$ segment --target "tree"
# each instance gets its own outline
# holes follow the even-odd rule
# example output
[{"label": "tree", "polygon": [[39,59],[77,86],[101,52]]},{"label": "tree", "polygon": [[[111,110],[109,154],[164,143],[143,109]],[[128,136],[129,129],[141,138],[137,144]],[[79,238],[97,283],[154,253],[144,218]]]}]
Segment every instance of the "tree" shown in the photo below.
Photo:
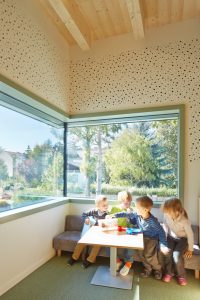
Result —
[{"label": "tree", "polygon": [[42,181],[42,183],[41,187],[49,193],[53,193],[55,195],[61,194],[61,192],[63,189],[63,157],[62,153],[58,152],[55,152],[54,155],[52,163],[50,164],[49,165],[45,172],[43,173],[41,183]]},{"label": "tree", "polygon": [[2,159],[0,159],[0,180],[6,180],[8,177],[8,170],[6,165]]},{"label": "tree", "polygon": [[129,185],[135,185],[140,186],[144,184],[148,184],[150,180],[154,179],[154,174],[156,166],[153,159],[151,149],[151,145],[149,141],[138,133],[133,129],[127,129],[117,138],[112,143],[110,149],[107,150],[105,154],[105,161],[106,167],[109,171],[110,178],[113,184]]},{"label": "tree", "polygon": [[96,177],[96,183],[97,181],[96,189],[96,193],[97,195],[101,194],[102,186],[102,180],[103,172],[105,169],[103,163],[104,165],[103,158],[103,146],[105,143],[108,147],[110,144],[116,136],[116,135],[121,129],[121,125],[119,124],[114,124],[108,125],[104,124],[106,125],[100,125],[96,127],[96,136],[95,140],[97,147],[98,150],[97,155]]},{"label": "tree", "polygon": [[52,162],[53,156],[53,151],[51,141],[48,140],[41,145],[36,144],[32,150],[29,146],[28,146],[24,154],[24,158],[22,162],[18,167],[19,174],[24,176],[25,179],[29,186],[33,187],[37,187],[41,182],[42,176],[44,172],[47,168]]},{"label": "tree", "polygon": [[154,129],[154,134],[152,146],[154,159],[157,165],[157,171],[155,177],[154,185],[158,186],[162,185],[174,188],[176,187],[177,174],[178,168],[178,131],[177,120],[164,120],[157,122],[153,122],[152,126]]},{"label": "tree", "polygon": [[91,157],[91,146],[94,139],[95,130],[93,126],[83,126],[85,127],[80,127],[72,128],[70,131],[71,134],[76,136],[78,140],[77,139],[77,144],[79,144],[83,151],[83,155],[82,162],[80,166],[80,169],[84,175],[86,180],[85,191],[85,196],[90,196],[90,188],[91,178],[93,170],[92,165],[93,160]]}]

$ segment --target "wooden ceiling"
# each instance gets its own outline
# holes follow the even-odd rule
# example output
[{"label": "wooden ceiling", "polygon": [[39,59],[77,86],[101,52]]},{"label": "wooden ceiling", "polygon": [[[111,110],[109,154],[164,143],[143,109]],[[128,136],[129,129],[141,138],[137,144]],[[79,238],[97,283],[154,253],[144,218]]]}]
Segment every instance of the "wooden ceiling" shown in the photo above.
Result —
[{"label": "wooden ceiling", "polygon": [[90,48],[91,42],[105,38],[132,32],[134,40],[135,39],[145,38],[145,30],[149,28],[163,26],[171,23],[184,21],[184,20],[200,16],[200,0],[38,0],[47,14],[70,46],[78,44],[82,50],[89,50]]}]

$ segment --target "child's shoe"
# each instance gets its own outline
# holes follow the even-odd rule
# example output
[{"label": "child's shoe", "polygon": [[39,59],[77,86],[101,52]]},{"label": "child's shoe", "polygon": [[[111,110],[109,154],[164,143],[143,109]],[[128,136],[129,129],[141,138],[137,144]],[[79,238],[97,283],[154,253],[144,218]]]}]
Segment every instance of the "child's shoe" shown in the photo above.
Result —
[{"label": "child's shoe", "polygon": [[132,265],[132,263],[130,262],[126,262],[124,266],[120,271],[120,275],[125,276],[127,276],[129,272]]},{"label": "child's shoe", "polygon": [[85,269],[89,267],[92,263],[87,260],[84,260],[82,263],[82,267]]},{"label": "child's shoe", "polygon": [[187,285],[187,281],[186,278],[182,277],[179,277],[177,278],[179,285],[183,286]]},{"label": "child's shoe", "polygon": [[165,274],[162,279],[162,281],[163,281],[167,283],[171,281],[172,277],[172,276],[173,275]]},{"label": "child's shoe", "polygon": [[158,270],[155,270],[154,273],[154,278],[158,280],[161,280],[162,278],[162,272]]},{"label": "child's shoe", "polygon": [[148,278],[151,274],[151,271],[145,269],[141,274],[140,272],[140,276],[144,278]]},{"label": "child's shoe", "polygon": [[67,262],[67,265],[71,266],[77,261],[71,257]]}]

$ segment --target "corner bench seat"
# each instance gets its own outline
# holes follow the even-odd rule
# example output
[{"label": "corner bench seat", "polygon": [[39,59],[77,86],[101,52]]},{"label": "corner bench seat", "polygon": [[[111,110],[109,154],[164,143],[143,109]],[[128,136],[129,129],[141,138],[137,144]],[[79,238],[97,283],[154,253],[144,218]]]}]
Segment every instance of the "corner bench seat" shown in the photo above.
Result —
[{"label": "corner bench seat", "polygon": [[[82,226],[83,228],[83,222],[81,216],[73,215],[67,215],[65,221],[65,227],[64,232],[54,237],[53,242],[53,246],[56,251],[56,253],[59,257],[61,255],[61,251],[66,251],[73,252],[76,245],[81,236]],[[199,226],[195,225],[191,225],[194,233],[194,241],[195,243],[193,257],[190,259],[185,259],[185,268],[187,269],[191,269],[195,271],[195,278],[199,278],[200,272],[200,258],[199,235]],[[106,251],[105,247],[102,247],[98,255],[99,256],[108,256],[108,251]],[[139,256],[136,251],[134,255],[134,260],[137,261],[141,261],[140,256]]]}]

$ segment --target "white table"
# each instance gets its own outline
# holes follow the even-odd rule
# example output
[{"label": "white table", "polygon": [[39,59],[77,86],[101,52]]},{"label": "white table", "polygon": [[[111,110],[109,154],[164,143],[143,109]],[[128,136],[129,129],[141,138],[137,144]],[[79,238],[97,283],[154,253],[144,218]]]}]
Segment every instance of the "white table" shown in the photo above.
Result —
[{"label": "white table", "polygon": [[119,288],[126,289],[132,289],[132,284],[133,274],[131,273],[124,277],[118,274],[116,269],[117,253],[117,248],[135,249],[142,250],[144,246],[143,241],[143,235],[142,233],[135,235],[128,235],[124,232],[118,232],[117,230],[113,231],[102,231],[102,228],[98,226],[91,227],[79,241],[78,243],[82,244],[103,246],[110,247],[110,268],[106,266],[99,266],[90,284]]}]

